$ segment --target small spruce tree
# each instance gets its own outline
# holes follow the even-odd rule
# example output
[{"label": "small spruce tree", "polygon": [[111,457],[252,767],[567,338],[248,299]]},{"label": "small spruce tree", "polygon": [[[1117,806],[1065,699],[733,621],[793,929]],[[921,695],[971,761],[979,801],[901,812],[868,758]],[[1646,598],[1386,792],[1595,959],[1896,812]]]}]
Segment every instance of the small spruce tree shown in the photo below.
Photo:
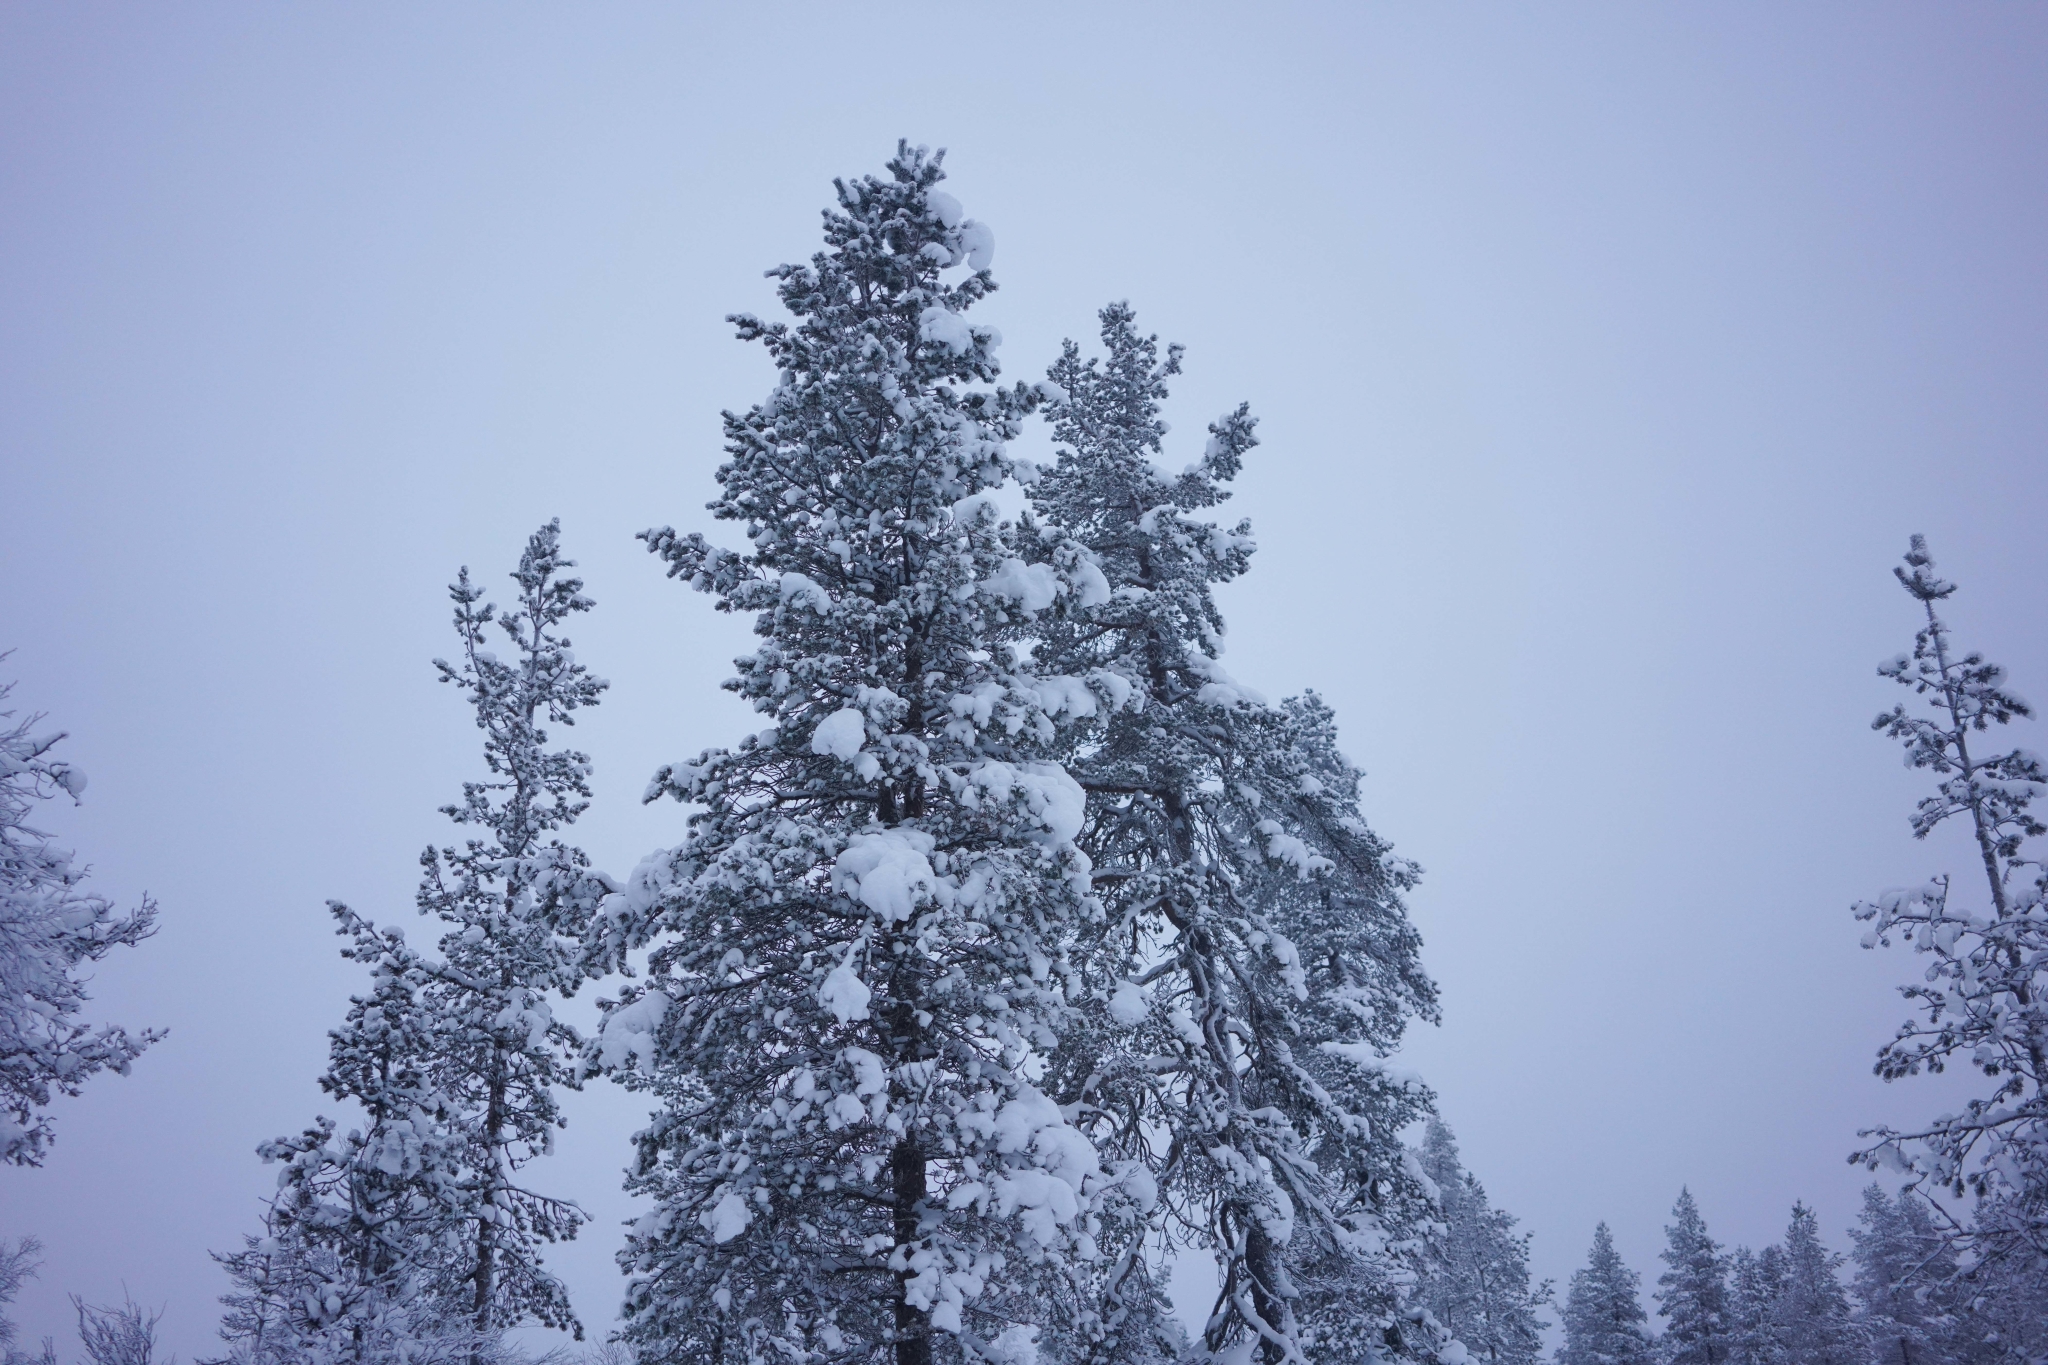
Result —
[{"label": "small spruce tree", "polygon": [[1721,1365],[1729,1357],[1726,1264],[1718,1244],[1712,1240],[1689,1189],[1683,1189],[1673,1211],[1674,1223],[1666,1227],[1667,1248],[1659,1255],[1668,1268],[1658,1279],[1658,1313],[1669,1321],[1662,1339],[1668,1365]]},{"label": "small spruce tree", "polygon": [[1640,1276],[1623,1262],[1615,1248],[1606,1223],[1597,1224],[1588,1264],[1573,1274],[1562,1316],[1563,1340],[1557,1354],[1558,1365],[1654,1365],[1658,1355],[1640,1298]]},{"label": "small spruce tree", "polygon": [[1857,1302],[1856,1320],[1870,1346],[1874,1365],[1946,1365],[1959,1358],[1963,1344],[1958,1331],[1967,1310],[1953,1244],[1922,1198],[1908,1191],[1891,1196],[1874,1182],[1865,1189],[1858,1227],[1851,1231],[1855,1268],[1850,1286]]},{"label": "small spruce tree", "polygon": [[1817,1216],[1802,1203],[1795,1203],[1784,1244],[1784,1278],[1774,1314],[1785,1356],[1790,1365],[1856,1365],[1863,1357],[1865,1342],[1853,1319],[1849,1302],[1837,1272],[1844,1258],[1828,1250],[1820,1239]]},{"label": "small spruce tree", "polygon": [[1551,1282],[1531,1286],[1528,1264],[1530,1233],[1514,1233],[1515,1217],[1491,1206],[1481,1182],[1461,1165],[1453,1133],[1440,1119],[1430,1119],[1418,1156],[1425,1172],[1438,1188],[1442,1230],[1424,1261],[1414,1302],[1427,1310],[1476,1359],[1500,1365],[1533,1365],[1540,1355],[1544,1323],[1538,1311],[1551,1302]]},{"label": "small spruce tree", "polygon": [[1730,1310],[1729,1357],[1732,1365],[1785,1365],[1786,1355],[1778,1320],[1779,1304],[1785,1288],[1785,1267],[1782,1247],[1771,1245],[1756,1253],[1747,1247],[1738,1247],[1731,1257],[1729,1300]]}]

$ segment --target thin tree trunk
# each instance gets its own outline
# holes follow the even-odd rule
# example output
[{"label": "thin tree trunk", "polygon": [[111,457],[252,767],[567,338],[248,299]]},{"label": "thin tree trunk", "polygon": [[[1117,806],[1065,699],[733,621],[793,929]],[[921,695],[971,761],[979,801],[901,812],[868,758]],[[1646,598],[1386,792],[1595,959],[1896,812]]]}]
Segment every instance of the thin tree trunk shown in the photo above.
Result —
[{"label": "thin tree trunk", "polygon": [[[501,1049],[494,1045],[485,1119],[485,1131],[491,1165],[491,1177],[486,1193],[486,1206],[479,1219],[476,1249],[477,1262],[474,1277],[473,1320],[480,1337],[490,1330],[495,1287],[496,1195],[506,1182],[498,1162],[500,1155],[498,1141],[503,1122],[507,1088],[506,1063]],[[482,1365],[480,1341],[470,1358],[470,1365]]]},{"label": "thin tree trunk", "polygon": [[[891,1155],[894,1231],[898,1247],[906,1246],[918,1240],[921,1207],[927,1195],[926,1157],[915,1141],[907,1138],[897,1144]],[[908,1303],[907,1285],[912,1273],[908,1268],[897,1273],[895,1291],[896,1365],[931,1365],[933,1357],[928,1314]]]}]

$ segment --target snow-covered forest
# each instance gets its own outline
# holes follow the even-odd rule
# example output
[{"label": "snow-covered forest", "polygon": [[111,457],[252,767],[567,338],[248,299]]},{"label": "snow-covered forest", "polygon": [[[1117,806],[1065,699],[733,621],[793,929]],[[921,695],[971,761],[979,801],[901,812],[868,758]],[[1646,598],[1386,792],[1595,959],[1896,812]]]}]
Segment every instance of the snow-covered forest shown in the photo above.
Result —
[{"label": "snow-covered forest", "polygon": [[[744,177],[694,176],[660,220],[704,225],[657,252],[728,291],[716,362],[691,354],[686,403],[636,440],[705,449],[648,476],[564,424],[519,457],[378,459],[357,503],[322,505],[287,446],[206,487],[230,511],[203,519],[159,467],[126,485],[72,470],[60,444],[125,417],[15,365],[6,572],[22,607],[0,632],[0,1190],[0,1365],[2048,1365],[2048,772],[2035,751],[2042,463],[1900,450],[1894,474],[1817,477],[1772,536],[1751,535],[1793,480],[1710,447],[1652,496],[1653,447],[1546,479],[1453,455],[1468,419],[1364,365],[1355,338],[1391,324],[1309,296],[1346,288],[1347,261],[1247,238],[1243,222],[1304,231],[1304,198],[1219,182],[1177,206],[1005,193],[1001,155],[834,130],[798,155],[757,144]],[[405,327],[291,313],[275,290],[251,294],[251,327],[351,355]],[[1,96],[52,120],[0,151],[5,174],[55,190],[63,76]],[[605,342],[574,365],[493,369],[508,415],[551,384],[589,384],[631,348]],[[320,399],[405,420],[424,392],[399,366]],[[464,243],[431,265],[519,295],[530,283]],[[20,269],[4,277],[62,349],[67,303]],[[1985,88],[2034,92],[2020,145],[2048,148],[2048,111],[2019,64]],[[1983,366],[1970,379],[2018,419],[2039,385]],[[1172,250],[1177,214],[1209,245],[1197,269],[1131,265]],[[106,507],[105,564],[52,548]],[[23,35],[26,51],[105,45],[59,22]],[[553,317],[588,339],[615,315],[557,301]],[[48,258],[33,196],[7,220]],[[1374,19],[1332,42],[1406,44]],[[630,311],[644,282],[625,272],[602,295]],[[1412,401],[1399,441],[1367,410]],[[1926,416],[1934,381],[1883,400]],[[1885,60],[1921,73],[1934,49],[1903,44]],[[1828,407],[1788,387],[1783,414]]]},{"label": "snow-covered forest", "polygon": [[[1947,878],[1858,907],[1873,946],[1898,936],[1934,961],[1880,1067],[1899,1078],[1964,1057],[1986,1081],[1964,1110],[1877,1140],[1857,1158],[1905,1177],[1868,1190],[1849,1284],[1804,1204],[1778,1244],[1723,1253],[1689,1191],[1678,1196],[1650,1317],[1604,1221],[1560,1305],[1528,1269],[1528,1238],[1467,1169],[1425,1079],[1394,1061],[1407,1027],[1440,1009],[1404,899],[1420,875],[1367,825],[1331,708],[1312,690],[1274,702],[1226,670],[1217,589],[1253,568],[1252,524],[1217,514],[1260,443],[1247,403],[1221,414],[1176,474],[1161,409],[1184,358],[1110,303],[1088,350],[1069,340],[1041,378],[1003,384],[995,331],[972,314],[994,291],[994,234],[944,188],[943,154],[902,143],[882,172],[837,181],[821,251],[771,272],[787,317],[729,319],[778,375],[766,400],[727,414],[713,519],[743,529],[743,551],[663,526],[641,536],[670,578],[751,619],[759,644],[727,682],[766,727],[654,771],[645,797],[687,810],[685,837],[613,876],[564,838],[591,801],[591,759],[561,741],[608,687],[575,653],[565,629],[593,607],[553,521],[527,539],[501,608],[465,567],[449,589],[457,649],[433,665],[473,709],[484,761],[444,813],[463,833],[420,856],[419,932],[330,903],[345,958],[364,970],[319,1082],[336,1111],[256,1149],[279,1173],[259,1230],[215,1254],[228,1280],[222,1359],[255,1365],[512,1360],[523,1326],[585,1332],[545,1253],[588,1221],[547,1179],[563,1092],[613,1082],[655,1106],[632,1142],[623,1321],[606,1348],[643,1362],[1515,1362],[1541,1359],[1546,1309],[1560,1313],[1559,1365],[1850,1365],[1863,1361],[2036,1361],[2048,1348],[2048,883],[2029,806],[2048,778],[2030,751],[1987,753],[1989,728],[2031,715],[1998,666],[1955,643],[1936,610],[1953,592],[1916,536],[1898,578],[1925,615],[1913,648],[1881,669],[1917,695],[1877,720],[1938,783],[1913,823],[1968,822],[1989,878],[1982,902],[1952,905]],[[31,819],[37,804],[86,790],[39,716],[11,716],[5,742],[0,1058],[7,1084],[6,1160],[36,1166],[53,1136],[52,1100],[136,1063],[160,1035],[88,1022],[83,965],[151,936],[155,905],[119,912]],[[96,1365],[147,1357],[151,1324],[139,1309],[80,1305],[80,1337]],[[1213,1263],[1217,1292],[1191,1332],[1161,1286],[1181,1258]],[[1051,424],[1054,458],[1040,465],[1009,449],[1032,420]],[[6,1249],[0,1296],[36,1271],[34,1241]],[[579,1030],[550,1003],[590,989],[600,1014]]]}]

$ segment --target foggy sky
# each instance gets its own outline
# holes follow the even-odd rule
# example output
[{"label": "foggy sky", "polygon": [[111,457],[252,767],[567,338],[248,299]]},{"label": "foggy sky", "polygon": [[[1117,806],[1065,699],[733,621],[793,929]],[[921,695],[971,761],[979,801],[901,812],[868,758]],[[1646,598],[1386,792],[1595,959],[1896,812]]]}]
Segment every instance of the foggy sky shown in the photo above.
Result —
[{"label": "foggy sky", "polygon": [[[530,530],[554,515],[599,607],[573,630],[579,656],[615,686],[574,733],[599,767],[581,842],[614,873],[681,836],[681,809],[637,804],[652,769],[757,727],[718,686],[747,629],[664,577],[631,536],[659,523],[709,531],[720,412],[761,398],[774,376],[721,318],[776,309],[763,269],[813,252],[832,177],[878,171],[899,136],[948,149],[949,191],[994,230],[1006,378],[1033,377],[1114,298],[1190,354],[1170,410],[1174,465],[1197,455],[1206,421],[1244,399],[1263,420],[1234,502],[1262,543],[1250,577],[1225,590],[1231,672],[1273,697],[1315,686],[1337,709],[1374,826],[1427,873],[1412,902],[1445,1013],[1407,1048],[1493,1198],[1534,1230],[1537,1273],[1564,1281],[1602,1218],[1647,1280],[1681,1184],[1723,1242],[1764,1244],[1805,1198],[1839,1250],[1867,1175],[1844,1164],[1858,1127],[1947,1108],[1954,1086],[1873,1079],[1871,1056],[1901,1018],[1910,954],[1860,951],[1850,901],[1951,868],[1977,903],[1962,850],[1910,840],[1905,817],[1924,784],[1866,724],[1898,691],[1873,673],[1916,624],[1889,570],[1915,530],[1931,536],[1960,638],[2010,665],[2020,691],[2048,697],[2042,527],[2048,508],[2048,13],[1994,6],[774,6],[213,6],[0,8],[0,644],[20,705],[48,712],[91,781],[84,806],[48,817],[113,896],[161,901],[162,933],[99,971],[93,1017],[172,1031],[134,1070],[57,1107],[58,1145],[42,1170],[0,1170],[0,1233],[41,1236],[47,1264],[15,1316],[74,1357],[65,1294],[166,1305],[165,1354],[210,1354],[223,1278],[206,1257],[254,1231],[273,1179],[252,1148],[334,1109],[313,1085],[358,974],[338,959],[324,901],[409,923],[417,856],[480,758],[471,719],[428,664],[451,645],[443,587],[463,563],[498,590]],[[618,1301],[618,1175],[645,1101],[594,1087],[535,1183],[582,1200],[595,1223],[554,1258],[599,1336]]]}]

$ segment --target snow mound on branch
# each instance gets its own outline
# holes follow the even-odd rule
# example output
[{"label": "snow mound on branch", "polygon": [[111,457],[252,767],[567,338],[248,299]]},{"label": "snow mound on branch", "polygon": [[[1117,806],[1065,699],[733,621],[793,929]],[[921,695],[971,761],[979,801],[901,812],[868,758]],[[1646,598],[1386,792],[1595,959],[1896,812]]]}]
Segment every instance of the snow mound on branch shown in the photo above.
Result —
[{"label": "snow mound on branch", "polygon": [[737,1191],[728,1189],[715,1206],[700,1215],[700,1222],[710,1234],[714,1243],[723,1244],[740,1235],[752,1222],[752,1214],[747,1203]]},{"label": "snow mound on branch", "polygon": [[850,763],[862,749],[865,739],[865,718],[859,708],[847,707],[833,713],[817,724],[809,745],[814,754],[832,756]]},{"label": "snow mound on branch", "polygon": [[667,995],[659,991],[648,991],[630,1003],[612,1011],[605,1017],[600,1034],[599,1052],[601,1064],[608,1068],[620,1066],[630,1060],[652,1063],[656,1048],[656,1032],[671,1002]]},{"label": "snow mound on branch", "polygon": [[1203,704],[1226,708],[1241,706],[1265,708],[1270,704],[1261,693],[1236,681],[1213,659],[1195,649],[1189,649],[1185,662],[1190,672],[1205,679],[1204,685],[1198,689],[1197,698]]},{"label": "snow mound on branch", "polygon": [[786,608],[807,607],[815,613],[823,615],[831,612],[832,600],[825,588],[801,573],[785,572],[778,581],[781,599]]},{"label": "snow mound on branch", "polygon": [[1256,830],[1267,837],[1267,857],[1291,866],[1302,881],[1336,866],[1330,859],[1314,853],[1302,839],[1288,833],[1276,819],[1266,819],[1255,825]]},{"label": "snow mound on branch", "polygon": [[1348,1061],[1368,1072],[1379,1075],[1403,1089],[1419,1089],[1425,1084],[1419,1073],[1409,1069],[1392,1065],[1378,1055],[1369,1044],[1361,1042],[1326,1041],[1318,1045],[1318,1050]]},{"label": "snow mound on branch", "polygon": [[958,1208],[987,1197],[997,1217],[1016,1218],[1027,1234],[1042,1247],[1058,1244],[1062,1226],[1072,1225],[1080,1213],[1080,1196],[1087,1181],[1102,1174],[1096,1151],[1085,1135],[1068,1125],[1058,1106],[1036,1088],[1024,1084],[996,1113],[980,1110],[961,1115],[960,1128],[994,1144],[998,1153],[1018,1160],[1007,1173],[991,1177],[985,1187],[975,1181],[955,1192],[951,1202]]},{"label": "snow mound on branch", "polygon": [[1092,717],[1098,714],[1097,700],[1087,681],[1081,678],[1066,675],[1040,676],[1032,686],[1040,705],[1048,715],[1056,716],[1064,712],[1077,718]]},{"label": "snow mound on branch", "polygon": [[1148,1214],[1156,1207],[1158,1200],[1158,1182],[1140,1160],[1127,1161],[1115,1180],[1136,1204],[1140,1212]]},{"label": "snow mound on branch", "polygon": [[942,252],[947,257],[942,264],[955,266],[964,258],[971,269],[977,272],[989,268],[993,261],[994,239],[992,231],[986,224],[965,218],[963,207],[956,198],[942,191],[931,190],[926,193],[927,208],[947,231],[951,243],[950,248],[928,243],[922,252],[935,258]]},{"label": "snow mound on branch", "polygon": [[952,515],[957,526],[970,526],[998,520],[1000,516],[1000,508],[992,493],[982,492],[958,499],[952,506]]},{"label": "snow mound on branch", "polygon": [[990,760],[976,766],[969,775],[972,786],[987,798],[1002,803],[1020,795],[1025,807],[1046,832],[1042,842],[1069,843],[1079,834],[1085,815],[1085,793],[1060,764],[1038,760],[1016,765]]},{"label": "snow mound on branch", "polygon": [[817,993],[820,1004],[833,1013],[841,1024],[869,1018],[868,1006],[872,993],[853,967],[850,953],[848,960],[834,968],[827,976]]},{"label": "snow mound on branch", "polygon": [[1001,1109],[989,1125],[989,1135],[993,1137],[1000,1152],[1013,1153],[1025,1150],[1036,1133],[1045,1128],[1064,1125],[1064,1118],[1048,1097],[1034,1087],[1024,1085]]},{"label": "snow mound on branch", "polygon": [[[841,1050],[839,1057],[851,1074],[851,1090],[842,1089],[822,1105],[828,1129],[834,1131],[867,1121],[882,1124],[887,1117],[888,1070],[879,1055],[859,1047],[848,1047]],[[875,1095],[872,1105],[862,1102]]]},{"label": "snow mound on branch", "polygon": [[1110,599],[1111,592],[1108,580],[1099,567],[1092,559],[1083,559],[1076,566],[1071,576],[1076,585],[1080,605],[1085,608],[1104,604]]},{"label": "snow mound on branch", "polygon": [[1026,612],[1036,613],[1050,607],[1058,595],[1059,578],[1050,564],[1027,564],[1015,557],[1004,560],[999,570],[979,584],[981,592],[1000,599],[1017,602]]},{"label": "snow mound on branch", "polygon": [[931,835],[916,830],[889,829],[856,835],[835,861],[832,877],[834,889],[864,904],[886,926],[911,918],[918,904],[936,895],[939,884],[928,857],[935,843]]},{"label": "snow mound on branch", "polygon": [[887,1073],[881,1058],[871,1051],[858,1047],[849,1047],[842,1050],[841,1057],[855,1072],[855,1095],[863,1097],[883,1092],[887,1084]]},{"label": "snow mound on branch", "polygon": [[1029,1237],[1039,1245],[1050,1247],[1059,1244],[1061,1225],[1072,1223],[1078,1213],[1078,1199],[1066,1183],[1041,1171],[1026,1169],[1011,1177],[996,1179],[993,1183],[996,1214],[1002,1217],[1015,1217]]},{"label": "snow mound on branch", "polygon": [[994,1365],[1039,1365],[1040,1359],[1037,1342],[1039,1328],[1019,1324],[1008,1327],[986,1344],[985,1356]]},{"label": "snow mound on branch", "polygon": [[1108,1009],[1112,1019],[1125,1026],[1135,1026],[1143,1022],[1148,1014],[1149,1006],[1142,989],[1133,982],[1123,980],[1108,1000]]},{"label": "snow mound on branch", "polygon": [[956,355],[966,355],[974,349],[975,341],[973,330],[964,318],[940,305],[930,305],[921,312],[919,323],[919,336],[922,341],[943,346]]},{"label": "snow mound on branch", "polygon": [[1070,1193],[1079,1195],[1088,1179],[1101,1174],[1097,1153],[1087,1137],[1069,1125],[1056,1104],[1035,1087],[1023,1084],[987,1126],[998,1151],[1007,1155],[1029,1153],[1035,1157],[1037,1171],[1063,1184]]},{"label": "snow mound on branch", "polygon": [[992,264],[995,246],[993,232],[987,225],[976,221],[970,221],[961,225],[958,236],[961,249],[965,252],[969,268],[978,272],[989,268]]}]

